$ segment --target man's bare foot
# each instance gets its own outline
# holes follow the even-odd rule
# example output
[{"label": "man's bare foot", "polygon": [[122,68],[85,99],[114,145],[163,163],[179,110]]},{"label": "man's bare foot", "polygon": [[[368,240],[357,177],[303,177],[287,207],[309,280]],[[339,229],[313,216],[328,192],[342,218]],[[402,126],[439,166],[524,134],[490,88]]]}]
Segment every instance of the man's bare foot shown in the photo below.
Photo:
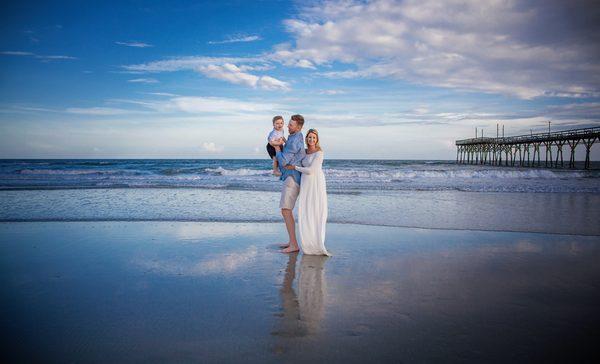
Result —
[{"label": "man's bare foot", "polygon": [[277,176],[281,176],[282,175],[281,172],[274,170],[273,173],[273,175]]},{"label": "man's bare foot", "polygon": [[298,252],[299,250],[299,248],[297,247],[290,247],[286,248],[282,250],[279,251],[282,253],[287,253],[285,254],[289,253]]},{"label": "man's bare foot", "polygon": [[284,248],[286,248],[290,246],[290,244],[288,243],[284,244],[280,244],[279,247],[283,249]]}]

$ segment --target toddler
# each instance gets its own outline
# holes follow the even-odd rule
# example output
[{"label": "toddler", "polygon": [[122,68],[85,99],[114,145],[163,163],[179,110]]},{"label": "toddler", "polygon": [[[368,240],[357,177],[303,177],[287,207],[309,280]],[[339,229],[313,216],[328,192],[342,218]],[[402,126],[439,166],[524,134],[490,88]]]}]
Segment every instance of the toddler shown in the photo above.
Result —
[{"label": "toddler", "polygon": [[276,157],[275,158],[276,152],[274,146],[278,145],[280,146],[284,144],[286,140],[284,136],[284,129],[283,131],[284,124],[284,120],[282,116],[275,116],[272,121],[273,125],[273,130],[269,133],[268,138],[268,143],[266,147],[269,155],[273,162],[273,174],[277,176],[282,175],[278,168],[278,163]]}]

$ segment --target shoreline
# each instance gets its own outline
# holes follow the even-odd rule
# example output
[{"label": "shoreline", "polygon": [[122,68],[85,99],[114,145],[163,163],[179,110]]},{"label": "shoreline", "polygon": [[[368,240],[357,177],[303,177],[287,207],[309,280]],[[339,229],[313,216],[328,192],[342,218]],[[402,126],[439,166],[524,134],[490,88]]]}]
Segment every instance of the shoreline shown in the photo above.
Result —
[{"label": "shoreline", "polygon": [[[145,222],[156,222],[205,223],[243,224],[251,223],[262,224],[284,224],[283,220],[279,221],[269,220],[213,220],[191,219],[132,219],[128,220],[118,219],[71,219],[67,220],[51,219],[42,219],[4,220],[0,219],[0,224],[23,223],[77,223],[100,222],[144,223]],[[350,222],[328,221],[326,225],[347,225],[381,227],[424,230],[459,231],[485,232],[496,233],[512,233],[527,234],[569,236],[578,237],[600,237],[600,234],[570,233],[546,232],[542,231],[520,230],[479,229],[453,228],[416,226],[400,225],[376,224],[356,222]]]},{"label": "shoreline", "polygon": [[[334,223],[455,230],[527,232],[592,236],[600,236],[600,194],[588,193],[544,193],[433,191],[385,191],[356,194],[328,194],[329,213],[328,221]],[[280,192],[185,189],[148,189],[124,189],[0,191],[0,222],[21,221],[175,221],[282,222],[278,206]]]}]

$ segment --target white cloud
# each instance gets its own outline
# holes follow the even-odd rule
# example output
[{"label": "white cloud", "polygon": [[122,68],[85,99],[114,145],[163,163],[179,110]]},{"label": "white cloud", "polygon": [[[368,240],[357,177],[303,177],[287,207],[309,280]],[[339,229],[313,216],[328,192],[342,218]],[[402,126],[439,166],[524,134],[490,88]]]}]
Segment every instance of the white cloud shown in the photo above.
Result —
[{"label": "white cloud", "polygon": [[174,97],[179,96],[179,95],[171,93],[161,92],[147,92],[143,94],[145,94],[157,96]]},{"label": "white cloud", "polygon": [[261,76],[259,79],[257,84],[260,88],[268,90],[276,90],[289,91],[290,87],[289,83],[285,82],[269,76]]},{"label": "white cloud", "polygon": [[212,64],[198,67],[198,71],[207,76],[208,77],[223,80],[231,83],[244,85],[252,87],[256,87],[259,77],[242,71],[236,65],[229,63],[226,63],[221,65]]},{"label": "white cloud", "polygon": [[221,146],[217,146],[214,142],[203,142],[202,145],[202,149],[207,152],[210,153],[219,153],[223,151],[225,149]]},{"label": "white cloud", "polygon": [[35,55],[35,59],[36,58],[44,60],[75,60],[79,58],[70,56],[63,55]]},{"label": "white cloud", "polygon": [[190,70],[201,73],[207,77],[253,88],[258,88],[268,90],[290,90],[290,84],[268,75],[256,75],[248,71],[263,71],[273,68],[261,57],[249,57],[245,58],[227,57],[181,57],[172,59],[152,62],[142,64],[122,66],[129,72],[170,72]]},{"label": "white cloud", "polygon": [[127,99],[111,99],[106,102],[109,105],[131,105],[133,108],[99,106],[83,108],[77,107],[66,108],[64,112],[71,114],[104,116],[111,115],[143,115],[152,114],[175,115],[180,114],[211,115],[210,117],[216,120],[217,115],[234,117],[238,119],[242,116],[251,120],[256,120],[256,114],[269,118],[263,114],[270,114],[276,112],[280,112],[284,107],[277,104],[245,101],[229,98],[207,97],[176,96],[165,99],[131,100]]},{"label": "white cloud", "polygon": [[182,111],[188,113],[249,113],[269,111],[278,109],[276,105],[250,102],[233,99],[210,97],[177,97],[171,99],[168,103],[160,106],[168,109]]},{"label": "white cloud", "polygon": [[[598,93],[600,82],[599,45],[593,40],[599,29],[592,15],[586,15],[594,7],[592,1],[569,5],[560,2],[528,3],[505,1],[487,2],[468,0],[442,2],[434,0],[410,0],[404,1],[380,0],[368,2],[346,1],[324,1],[315,6],[305,8],[297,18],[284,21],[286,28],[294,38],[294,44],[283,44],[276,47],[272,57],[286,65],[306,68],[330,65],[339,62],[349,65],[349,69],[319,73],[332,78],[396,78],[420,84],[513,95],[524,99],[547,95],[562,96]],[[578,21],[570,21],[569,16],[577,17]],[[570,89],[581,90],[573,94]]]},{"label": "white cloud", "polygon": [[238,65],[241,64],[256,63],[260,62],[264,63],[264,59],[260,57],[215,57],[192,56],[188,57],[179,57],[163,60],[139,64],[127,65],[122,66],[126,71],[141,72],[170,72],[191,70],[195,70],[199,67],[215,64],[219,65],[220,64],[230,63]]},{"label": "white cloud", "polygon": [[339,95],[346,94],[347,92],[343,90],[331,89],[326,89],[328,90],[323,90],[319,91],[319,94],[324,95]]},{"label": "white cloud", "polygon": [[212,41],[206,42],[209,44],[224,44],[231,43],[246,42],[250,42],[257,41],[262,39],[261,37],[256,35],[251,35],[253,36],[243,36],[231,37],[225,40],[219,41]]},{"label": "white cloud", "polygon": [[133,83],[145,83],[150,84],[155,83],[159,83],[159,81],[153,78],[138,78],[136,79],[132,79],[128,80],[128,82]]},{"label": "white cloud", "polygon": [[34,54],[30,52],[18,51],[4,51],[0,53],[4,55],[25,56],[33,56]]},{"label": "white cloud", "polygon": [[117,41],[115,44],[129,47],[142,48],[154,47],[153,46],[153,45],[147,43],[134,41],[126,42],[122,42]]},{"label": "white cloud", "polygon": [[200,66],[197,70],[208,77],[223,80],[231,83],[244,85],[255,88],[259,87],[259,88],[267,90],[282,90],[286,91],[290,89],[289,84],[285,82],[269,76],[259,76],[245,72],[234,64],[228,63],[221,65],[214,65]]},{"label": "white cloud", "polygon": [[102,116],[115,115],[119,115],[135,113],[139,111],[116,108],[100,107],[91,107],[89,108],[68,108],[65,110],[67,113],[74,114],[93,115]]},{"label": "white cloud", "polygon": [[42,60],[42,61],[61,60],[75,60],[79,58],[71,56],[63,55],[39,55],[31,52],[19,51],[2,51],[0,54],[6,55],[17,56],[26,56],[31,57]]},{"label": "white cloud", "polygon": [[285,82],[269,76],[259,76],[245,72],[235,65],[230,63],[226,63],[222,65],[215,65],[199,66],[198,71],[208,77],[223,80],[231,83],[244,85],[255,88],[258,87],[267,90],[289,90],[289,84]]}]

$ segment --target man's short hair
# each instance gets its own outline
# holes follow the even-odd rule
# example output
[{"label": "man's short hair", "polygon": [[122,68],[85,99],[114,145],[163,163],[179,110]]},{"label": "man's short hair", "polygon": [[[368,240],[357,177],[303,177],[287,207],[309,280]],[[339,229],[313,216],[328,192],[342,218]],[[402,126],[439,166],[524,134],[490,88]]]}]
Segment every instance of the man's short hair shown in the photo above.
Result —
[{"label": "man's short hair", "polygon": [[300,128],[302,128],[304,123],[304,119],[302,115],[297,114],[292,116],[291,115],[291,120],[293,120],[297,123]]},{"label": "man's short hair", "polygon": [[284,118],[282,116],[278,115],[276,116],[274,116],[272,120],[273,125],[276,122],[274,121],[280,120],[278,119],[284,120]]}]

